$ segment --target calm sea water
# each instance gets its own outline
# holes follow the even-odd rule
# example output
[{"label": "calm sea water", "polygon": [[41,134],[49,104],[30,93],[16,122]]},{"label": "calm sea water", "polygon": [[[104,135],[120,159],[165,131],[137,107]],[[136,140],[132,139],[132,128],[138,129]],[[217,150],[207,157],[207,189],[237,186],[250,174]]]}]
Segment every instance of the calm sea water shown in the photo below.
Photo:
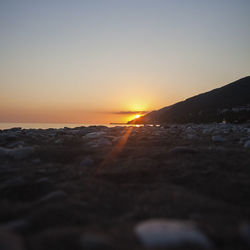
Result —
[{"label": "calm sea water", "polygon": [[[62,128],[66,127],[73,128],[83,126],[100,126],[100,125],[109,127],[120,126],[131,126],[131,125],[123,124],[84,124],[70,124],[52,123],[1,123],[0,121],[0,129],[8,129],[16,127],[20,127],[24,129],[40,129],[57,128]],[[137,125],[133,125],[134,126],[139,126]]]}]

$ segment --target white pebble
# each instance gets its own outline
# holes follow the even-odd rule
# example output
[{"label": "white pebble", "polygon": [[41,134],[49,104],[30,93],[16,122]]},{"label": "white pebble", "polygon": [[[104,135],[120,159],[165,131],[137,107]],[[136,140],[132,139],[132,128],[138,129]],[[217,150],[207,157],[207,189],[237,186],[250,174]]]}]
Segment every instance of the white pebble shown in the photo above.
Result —
[{"label": "white pebble", "polygon": [[145,247],[176,247],[182,245],[186,243],[191,244],[198,245],[206,248],[212,246],[208,239],[193,223],[174,220],[154,219],[156,220],[149,220],[138,224],[135,229],[136,234]]}]

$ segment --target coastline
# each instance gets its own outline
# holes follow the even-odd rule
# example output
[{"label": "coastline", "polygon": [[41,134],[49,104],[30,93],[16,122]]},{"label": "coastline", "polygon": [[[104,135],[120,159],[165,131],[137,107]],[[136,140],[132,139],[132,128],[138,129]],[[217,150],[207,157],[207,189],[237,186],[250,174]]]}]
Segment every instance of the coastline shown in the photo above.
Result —
[{"label": "coastline", "polygon": [[22,123],[4,122],[0,122],[0,129],[9,129],[17,127],[20,127],[26,129],[44,129],[53,128],[57,129],[66,127],[73,128],[83,126],[87,127],[90,126],[104,126],[111,127],[117,125],[115,124],[109,124],[89,123]]}]

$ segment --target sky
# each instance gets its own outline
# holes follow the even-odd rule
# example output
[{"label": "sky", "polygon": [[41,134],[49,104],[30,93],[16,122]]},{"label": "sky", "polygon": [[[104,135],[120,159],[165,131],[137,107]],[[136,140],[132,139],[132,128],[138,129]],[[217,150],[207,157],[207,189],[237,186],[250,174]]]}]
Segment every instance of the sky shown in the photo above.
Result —
[{"label": "sky", "polygon": [[167,106],[197,94],[219,87],[243,77],[250,75],[250,0],[82,0],[0,0],[0,122],[47,122],[70,123],[95,123],[126,122],[142,111],[147,112]]}]

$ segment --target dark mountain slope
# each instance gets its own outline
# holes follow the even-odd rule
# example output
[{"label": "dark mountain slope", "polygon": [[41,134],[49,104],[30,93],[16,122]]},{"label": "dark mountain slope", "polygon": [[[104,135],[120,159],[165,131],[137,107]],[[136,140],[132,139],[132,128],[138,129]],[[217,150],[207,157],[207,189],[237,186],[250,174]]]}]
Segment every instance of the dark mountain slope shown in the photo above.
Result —
[{"label": "dark mountain slope", "polygon": [[184,123],[195,122],[199,123],[208,122],[219,122],[225,119],[230,122],[236,121],[244,122],[250,119],[250,76],[249,76],[224,86],[202,94],[197,95],[186,100],[150,113],[140,118],[134,120],[128,123]]}]

